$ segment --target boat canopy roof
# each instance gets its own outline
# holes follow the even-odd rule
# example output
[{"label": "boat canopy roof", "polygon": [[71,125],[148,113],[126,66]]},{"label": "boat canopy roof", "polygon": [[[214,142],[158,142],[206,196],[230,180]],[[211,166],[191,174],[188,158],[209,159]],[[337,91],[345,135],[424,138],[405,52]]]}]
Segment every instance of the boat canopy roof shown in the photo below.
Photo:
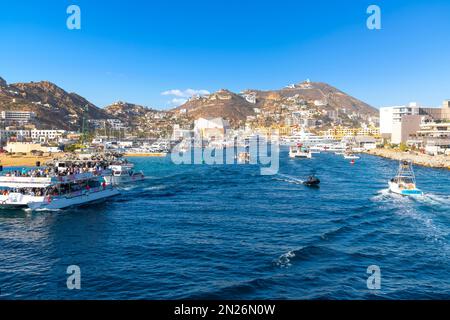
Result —
[{"label": "boat canopy roof", "polygon": [[54,185],[64,184],[77,182],[81,181],[90,180],[98,177],[92,173],[88,172],[75,175],[62,176],[44,177],[26,177],[4,176],[0,176],[0,187],[13,188],[43,188]]}]

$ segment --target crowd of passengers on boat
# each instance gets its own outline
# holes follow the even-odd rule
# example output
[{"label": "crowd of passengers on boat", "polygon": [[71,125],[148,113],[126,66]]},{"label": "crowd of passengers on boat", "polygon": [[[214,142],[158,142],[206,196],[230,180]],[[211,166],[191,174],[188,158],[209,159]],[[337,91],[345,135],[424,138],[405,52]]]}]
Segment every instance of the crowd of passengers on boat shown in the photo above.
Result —
[{"label": "crowd of passengers on boat", "polygon": [[44,168],[46,169],[40,168],[29,170],[24,169],[20,170],[15,170],[8,172],[6,172],[4,176],[9,177],[24,177],[41,178],[39,177],[47,178],[57,176],[67,176],[80,174],[87,173],[95,173],[100,172],[107,169],[107,166],[102,166],[98,165],[94,167],[86,167],[74,166],[68,167],[63,170],[59,170],[58,168],[54,167]]},{"label": "crowd of passengers on boat", "polygon": [[85,191],[88,192],[92,190],[101,188],[104,190],[108,187],[105,181],[101,182],[96,180],[89,180],[78,183],[62,184],[57,186],[53,186],[46,188],[15,188],[0,190],[0,195],[8,196],[10,194],[18,194],[34,196],[38,197],[45,196],[55,196],[69,194],[74,194]]}]

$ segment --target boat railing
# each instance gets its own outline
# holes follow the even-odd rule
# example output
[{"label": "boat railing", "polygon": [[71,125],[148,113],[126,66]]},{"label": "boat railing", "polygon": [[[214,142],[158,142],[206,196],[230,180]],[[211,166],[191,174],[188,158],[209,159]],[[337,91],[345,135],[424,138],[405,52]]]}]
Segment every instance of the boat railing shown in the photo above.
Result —
[{"label": "boat railing", "polygon": [[46,185],[56,184],[67,183],[78,181],[89,180],[99,176],[111,175],[111,171],[106,171],[104,172],[90,172],[70,175],[62,176],[41,177],[19,176],[0,176],[0,184],[18,184],[22,185],[31,184],[35,185],[39,184]]},{"label": "boat railing", "polygon": [[52,177],[32,177],[12,176],[0,176],[0,184],[3,183],[19,183],[24,184],[29,183],[34,184],[38,183],[39,184],[51,184],[52,182]]}]

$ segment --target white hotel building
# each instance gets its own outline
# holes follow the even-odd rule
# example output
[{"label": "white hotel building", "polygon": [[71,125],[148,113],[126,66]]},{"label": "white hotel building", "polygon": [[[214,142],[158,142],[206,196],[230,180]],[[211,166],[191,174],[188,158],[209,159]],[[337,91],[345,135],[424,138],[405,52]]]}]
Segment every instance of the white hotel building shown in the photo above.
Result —
[{"label": "white hotel building", "polygon": [[32,140],[38,142],[56,141],[57,140],[67,133],[65,130],[39,130],[36,129],[32,130],[0,130],[0,141],[6,141],[13,137],[17,138],[19,140]]},{"label": "white hotel building", "polygon": [[25,124],[29,122],[36,117],[34,112],[26,111],[1,111],[0,116],[1,120],[5,121],[6,122],[14,122],[18,123]]},{"label": "white hotel building", "polygon": [[[411,136],[420,137],[427,136],[427,130],[430,135],[428,138],[434,138],[431,133],[437,130],[433,129],[429,129],[432,123],[436,124],[435,128],[440,128],[445,127],[441,124],[450,122],[450,100],[446,100],[443,104],[442,108],[427,108],[421,107],[416,103],[411,103],[406,106],[399,106],[380,108],[380,133],[383,138],[390,139],[393,144],[407,143]],[[440,132],[437,133],[447,135],[447,129],[436,131],[445,131],[444,133]]]},{"label": "white hotel building", "polygon": [[410,105],[387,107],[380,108],[380,133],[383,138],[390,139],[392,143],[397,144],[406,142],[410,134],[417,132],[419,130],[422,117],[420,115],[420,106],[416,103],[410,103]]}]

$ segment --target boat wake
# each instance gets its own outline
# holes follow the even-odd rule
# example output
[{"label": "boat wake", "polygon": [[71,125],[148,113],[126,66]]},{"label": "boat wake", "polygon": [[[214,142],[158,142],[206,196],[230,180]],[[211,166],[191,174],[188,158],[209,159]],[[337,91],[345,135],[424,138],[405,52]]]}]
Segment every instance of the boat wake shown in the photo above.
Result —
[{"label": "boat wake", "polygon": [[273,265],[279,268],[288,268],[292,266],[295,261],[307,261],[316,260],[320,258],[327,257],[333,257],[338,256],[344,253],[324,246],[316,245],[307,245],[299,249],[289,251],[283,254],[277,259],[273,261]]},{"label": "boat wake", "polygon": [[432,215],[418,212],[416,206],[419,205],[442,208],[450,205],[450,198],[448,197],[431,194],[425,194],[424,196],[412,197],[401,196],[390,192],[389,189],[385,189],[378,192],[376,196],[372,198],[372,201],[377,202],[383,202],[383,207],[390,209],[395,209],[395,213],[398,217],[411,219],[420,225],[419,232],[422,233],[425,238],[444,245],[446,253],[450,248],[446,242],[446,237],[448,236],[448,232],[446,232],[434,222]]},{"label": "boat wake", "polygon": [[167,189],[168,188],[164,185],[156,185],[154,186],[146,187],[142,190],[146,191],[161,190]]},{"label": "boat wake", "polygon": [[450,196],[441,195],[431,194],[425,194],[424,197],[418,199],[418,201],[421,201],[425,203],[426,204],[446,207],[450,207]]},{"label": "boat wake", "polygon": [[377,195],[371,198],[372,202],[377,202],[390,201],[394,200],[394,202],[415,202],[435,206],[450,206],[450,196],[441,195],[437,195],[430,193],[426,193],[422,196],[416,196],[412,197],[404,196],[393,193],[388,189],[384,189],[379,191],[378,191]]},{"label": "boat wake", "polygon": [[300,184],[300,185],[304,184],[305,181],[292,176],[282,174],[278,174],[279,178],[274,178],[274,180],[276,180],[290,183],[295,184]]},{"label": "boat wake", "polygon": [[280,256],[274,263],[277,266],[281,268],[287,268],[291,266],[292,266],[291,261],[291,259],[295,258],[296,254],[295,255],[295,251],[290,251]]},{"label": "boat wake", "polygon": [[396,200],[400,200],[404,199],[407,200],[409,199],[405,197],[391,192],[390,191],[389,189],[384,189],[379,191],[378,191],[376,196],[372,197],[371,201],[372,200],[374,202],[380,202],[390,200],[388,201]]}]

